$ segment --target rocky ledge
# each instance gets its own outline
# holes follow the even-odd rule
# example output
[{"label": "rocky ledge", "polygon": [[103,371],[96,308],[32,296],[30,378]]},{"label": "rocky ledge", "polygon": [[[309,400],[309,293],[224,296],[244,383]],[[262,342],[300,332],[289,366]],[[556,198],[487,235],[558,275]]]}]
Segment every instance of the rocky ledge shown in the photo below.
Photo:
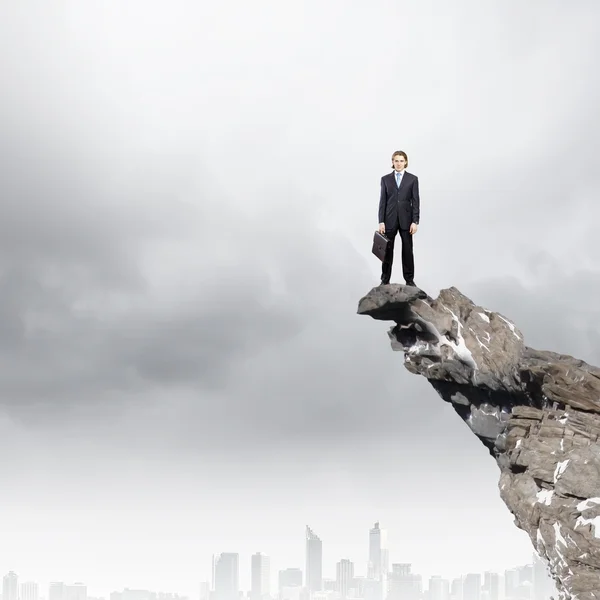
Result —
[{"label": "rocky ledge", "polygon": [[488,449],[500,468],[499,487],[501,497],[514,516],[516,525],[527,532],[536,551],[547,563],[561,600],[600,600],[600,369],[570,356],[531,348],[525,345],[521,331],[505,316],[476,305],[454,287],[441,291],[437,299],[433,299],[420,289],[397,284],[377,286],[359,301],[358,314],[395,323],[388,332],[393,349],[404,352],[404,366],[412,373],[425,376],[442,398],[449,403]]}]

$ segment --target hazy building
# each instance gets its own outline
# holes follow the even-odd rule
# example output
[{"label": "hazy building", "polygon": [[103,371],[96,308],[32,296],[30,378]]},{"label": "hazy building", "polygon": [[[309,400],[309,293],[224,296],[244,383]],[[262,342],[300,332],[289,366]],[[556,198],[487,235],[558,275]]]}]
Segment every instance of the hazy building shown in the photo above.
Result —
[{"label": "hazy building", "polygon": [[389,566],[389,553],[387,545],[387,531],[381,528],[378,521],[369,531],[369,557],[367,567],[367,582],[365,582],[365,600],[384,600],[387,588],[387,581]]},{"label": "hazy building", "polygon": [[48,600],[64,600],[66,595],[65,592],[65,584],[62,582],[51,582],[49,585],[48,596]]},{"label": "hazy building", "polygon": [[251,556],[251,585],[250,596],[251,600],[262,600],[270,596],[270,561],[269,557],[261,553],[257,553]]},{"label": "hazy building", "polygon": [[363,590],[363,596],[364,600],[382,600],[384,596],[384,590],[382,584],[382,582],[369,577],[367,577],[363,582],[362,586]]},{"label": "hazy building", "polygon": [[369,532],[369,561],[367,573],[368,577],[377,580],[383,579],[387,574],[389,565],[388,564],[387,531],[380,528],[379,522],[376,522]]},{"label": "hazy building", "polygon": [[5,575],[3,579],[2,594],[2,600],[18,600],[18,577],[16,573],[11,571]]},{"label": "hazy building", "polygon": [[39,600],[39,590],[37,582],[23,582],[20,587],[20,600]]},{"label": "hazy building", "polygon": [[357,576],[355,575],[353,579],[353,584],[349,591],[349,596],[354,598],[358,598],[365,599],[365,588],[366,578],[362,576]]},{"label": "hazy building", "polygon": [[[64,582],[51,582],[49,585],[48,600],[88,600],[87,589],[86,585],[78,582],[72,585],[65,584]],[[122,593],[118,600],[139,600],[136,598],[125,598],[124,596],[125,592]],[[111,600],[117,600],[113,598],[113,594],[111,592]]]},{"label": "hazy building", "polygon": [[303,588],[300,586],[281,586],[279,590],[279,600],[304,600],[305,596]]},{"label": "hazy building", "polygon": [[159,593],[155,594],[155,600],[188,600],[187,596],[182,596],[176,593],[170,592],[158,592]]},{"label": "hazy building", "polygon": [[72,585],[65,585],[63,589],[63,600],[87,600],[87,586],[82,583],[78,582]]},{"label": "hazy building", "polygon": [[463,584],[463,600],[481,600],[481,575],[478,573],[470,573],[466,575]]},{"label": "hazy building", "polygon": [[487,593],[487,600],[500,600],[500,575],[497,573],[489,572],[485,572],[484,575],[483,591]]},{"label": "hazy building", "polygon": [[213,558],[213,580],[214,596],[215,600],[239,600],[239,555],[236,553],[222,553]]},{"label": "hazy building", "polygon": [[533,564],[529,564],[516,567],[519,574],[519,581],[520,585],[530,585],[533,580]]},{"label": "hazy building", "polygon": [[282,600],[300,600],[302,596],[303,574],[302,570],[298,568],[288,568],[279,571],[278,579],[279,599]]},{"label": "hazy building", "polygon": [[392,564],[392,570],[389,575],[388,580],[388,589],[387,600],[420,600],[422,592],[422,576],[411,572],[412,565],[407,563]]},{"label": "hazy building", "polygon": [[450,594],[451,600],[463,600],[463,583],[462,578],[456,578],[452,580],[450,590]]},{"label": "hazy building", "polygon": [[336,566],[336,581],[335,590],[340,594],[341,598],[348,598],[350,589],[353,587],[354,581],[354,564],[348,559],[341,559]]},{"label": "hazy building", "polygon": [[321,591],[323,583],[322,566],[322,540],[306,525],[306,585],[309,592],[314,592]]},{"label": "hazy building", "polygon": [[278,577],[279,588],[286,587],[301,587],[303,584],[303,571],[299,568],[288,568],[280,571]]},{"label": "hazy building", "polygon": [[120,594],[121,600],[156,600],[156,594],[148,590],[142,590],[125,588]]},{"label": "hazy building", "polygon": [[431,576],[428,583],[428,600],[450,600],[450,584],[448,580],[444,579],[440,576]]},{"label": "hazy building", "polygon": [[505,570],[504,579],[505,577],[505,598],[515,598],[518,591],[520,585],[519,572],[516,568]]},{"label": "hazy building", "polygon": [[481,576],[478,572],[477,574],[467,574],[464,579],[463,586],[463,600],[481,600],[482,584],[481,580]]}]

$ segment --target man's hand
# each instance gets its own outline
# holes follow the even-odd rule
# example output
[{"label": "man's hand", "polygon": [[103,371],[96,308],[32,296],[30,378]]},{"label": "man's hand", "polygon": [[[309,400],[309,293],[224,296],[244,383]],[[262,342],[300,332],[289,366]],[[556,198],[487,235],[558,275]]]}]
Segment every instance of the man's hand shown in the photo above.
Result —
[{"label": "man's hand", "polygon": [[411,223],[409,231],[411,235],[417,232],[418,227],[416,223]]},{"label": "man's hand", "polygon": [[381,234],[385,234],[385,223],[380,223],[379,226],[379,233]]}]

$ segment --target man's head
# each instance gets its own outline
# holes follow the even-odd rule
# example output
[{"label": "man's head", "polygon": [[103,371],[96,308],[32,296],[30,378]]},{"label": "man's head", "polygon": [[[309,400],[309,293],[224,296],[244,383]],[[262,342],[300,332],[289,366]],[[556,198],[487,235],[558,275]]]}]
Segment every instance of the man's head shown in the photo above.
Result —
[{"label": "man's head", "polygon": [[403,151],[395,151],[392,156],[392,166],[396,171],[400,171],[408,167],[408,158],[407,154]]}]

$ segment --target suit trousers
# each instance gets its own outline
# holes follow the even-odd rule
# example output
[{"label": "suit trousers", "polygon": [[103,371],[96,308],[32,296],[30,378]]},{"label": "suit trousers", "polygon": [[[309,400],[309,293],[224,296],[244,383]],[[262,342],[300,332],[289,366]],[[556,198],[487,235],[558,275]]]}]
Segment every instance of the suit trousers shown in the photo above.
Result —
[{"label": "suit trousers", "polygon": [[382,272],[381,281],[385,284],[390,282],[391,275],[394,256],[394,252],[396,235],[399,234],[402,241],[402,271],[405,282],[413,282],[414,276],[413,234],[412,236],[409,230],[395,228],[391,230],[386,230],[385,234],[391,242],[382,265]]}]

